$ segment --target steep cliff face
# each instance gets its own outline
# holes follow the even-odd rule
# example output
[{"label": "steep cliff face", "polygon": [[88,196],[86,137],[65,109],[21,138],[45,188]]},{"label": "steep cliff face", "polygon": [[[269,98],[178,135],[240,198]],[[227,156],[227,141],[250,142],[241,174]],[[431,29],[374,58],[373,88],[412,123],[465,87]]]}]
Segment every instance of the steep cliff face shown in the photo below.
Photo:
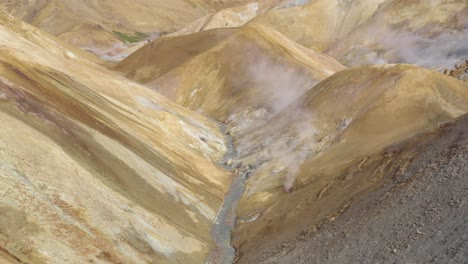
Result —
[{"label": "steep cliff face", "polygon": [[2,213],[0,220],[0,240],[2,258],[11,258],[28,263],[129,263],[173,263],[202,262],[212,246],[210,230],[230,181],[228,172],[216,164],[226,152],[225,142],[217,124],[198,114],[183,108],[163,97],[86,60],[63,44],[29,26],[0,13],[0,118],[2,125],[0,133],[0,205]]}]

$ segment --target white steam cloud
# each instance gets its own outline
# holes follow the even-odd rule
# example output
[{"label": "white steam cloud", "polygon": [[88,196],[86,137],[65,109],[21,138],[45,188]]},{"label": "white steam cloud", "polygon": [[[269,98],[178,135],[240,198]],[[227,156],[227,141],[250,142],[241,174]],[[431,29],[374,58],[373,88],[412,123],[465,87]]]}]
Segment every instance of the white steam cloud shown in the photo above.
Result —
[{"label": "white steam cloud", "polygon": [[251,107],[239,113],[231,115],[227,122],[229,129],[237,144],[237,167],[243,167],[243,170],[254,170],[267,165],[273,165],[274,169],[271,173],[275,175],[280,173],[284,181],[283,186],[288,193],[293,186],[302,164],[311,151],[309,146],[313,143],[316,130],[312,124],[313,116],[309,110],[290,105],[298,101],[308,90],[316,85],[317,81],[313,81],[309,72],[297,69],[289,65],[265,58],[248,68],[250,77],[255,83],[259,87],[267,93],[264,107],[258,108]]},{"label": "white steam cloud", "polygon": [[460,32],[452,32],[439,34],[438,36],[430,38],[421,37],[409,32],[405,32],[391,33],[385,36],[382,40],[382,48],[375,50],[364,47],[360,47],[361,51],[357,54],[352,54],[353,58],[346,58],[349,65],[372,64],[407,63],[417,65],[428,68],[439,70],[443,68],[451,68],[455,64],[461,60],[468,57],[468,29]]},{"label": "white steam cloud", "polygon": [[439,70],[446,68],[451,68],[457,63],[468,58],[468,18],[457,18],[458,22],[451,26],[448,24],[433,25],[434,29],[430,33],[422,30],[412,32],[402,29],[392,31],[378,26],[368,29],[366,33],[358,39],[355,35],[354,46],[345,47],[351,43],[338,43],[338,45],[343,45],[347,52],[335,54],[337,50],[332,49],[330,54],[339,56],[343,62],[349,66],[354,66],[366,64],[380,64],[403,63],[413,64],[432,69]]}]

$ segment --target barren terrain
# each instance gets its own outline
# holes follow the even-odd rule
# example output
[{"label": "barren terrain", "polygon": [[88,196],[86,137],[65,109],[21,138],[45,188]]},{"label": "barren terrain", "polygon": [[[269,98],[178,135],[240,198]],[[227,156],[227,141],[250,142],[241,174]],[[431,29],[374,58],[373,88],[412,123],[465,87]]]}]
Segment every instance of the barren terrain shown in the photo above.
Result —
[{"label": "barren terrain", "polygon": [[68,263],[73,264],[96,263],[210,263],[464,263],[468,257],[468,81],[468,3],[464,0],[256,0],[209,0],[133,1],[50,0],[0,1],[0,263]]}]

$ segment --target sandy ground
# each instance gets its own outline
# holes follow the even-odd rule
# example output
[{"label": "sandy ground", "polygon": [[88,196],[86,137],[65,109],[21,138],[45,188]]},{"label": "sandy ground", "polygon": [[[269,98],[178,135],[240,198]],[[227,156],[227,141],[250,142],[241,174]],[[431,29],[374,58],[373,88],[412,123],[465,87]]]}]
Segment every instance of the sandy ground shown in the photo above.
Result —
[{"label": "sandy ground", "polygon": [[419,136],[403,144],[419,150],[406,172],[394,177],[392,181],[382,188],[356,203],[334,221],[312,228],[293,240],[279,243],[274,247],[266,249],[249,259],[241,259],[238,263],[336,263],[468,263],[468,114],[456,122],[443,127],[432,133]]}]

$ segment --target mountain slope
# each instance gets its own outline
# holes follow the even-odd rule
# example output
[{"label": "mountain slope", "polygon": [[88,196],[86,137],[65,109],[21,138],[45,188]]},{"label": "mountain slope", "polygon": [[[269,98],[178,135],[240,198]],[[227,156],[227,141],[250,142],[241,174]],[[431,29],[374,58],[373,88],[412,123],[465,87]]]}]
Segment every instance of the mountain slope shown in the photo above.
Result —
[{"label": "mountain slope", "polygon": [[21,23],[11,16],[7,15],[2,12],[1,20],[3,25],[8,26],[8,29],[15,32],[21,40],[30,42],[36,46],[43,49],[47,49],[56,56],[61,57],[65,59],[74,59],[82,61],[88,61],[96,63],[102,62],[96,57],[86,52],[63,41],[55,39],[50,35],[44,32],[37,31],[36,29],[25,23]]},{"label": "mountain slope", "polygon": [[177,36],[194,33],[206,30],[217,28],[231,28],[238,27],[242,26],[257,15],[259,11],[259,2],[255,2],[243,6],[235,7],[221,10],[203,17],[191,23],[179,30],[166,36],[170,37]]},{"label": "mountain slope", "polygon": [[[392,242],[391,231],[398,231],[404,241],[412,238],[407,228],[417,217],[415,204],[398,206],[392,192],[401,187],[403,197],[414,189],[422,207],[440,200],[463,207],[463,174],[466,163],[466,115],[468,111],[468,85],[462,81],[466,67],[458,66],[445,74],[408,64],[368,65],[347,69],[328,53],[351,65],[365,63],[370,58],[387,61],[409,61],[433,68],[413,59],[408,51],[431,49],[440,44],[448,58],[462,56],[464,51],[466,0],[404,0],[260,1],[255,14],[271,10],[241,28],[203,30],[212,26],[222,26],[231,17],[218,17],[252,1],[216,1],[194,0],[158,1],[140,0],[132,2],[38,0],[9,3],[11,13],[55,31],[63,40],[76,35],[93,47],[115,43],[117,37],[142,40],[143,36],[136,27],[169,27],[171,31],[207,14],[213,21],[198,20],[205,26],[194,29],[197,33],[161,38],[151,42],[115,66],[116,73],[98,65],[99,59],[0,11],[0,161],[0,263],[231,263],[237,254],[238,263],[289,262],[363,262],[367,256],[374,262],[407,261],[404,243]],[[457,215],[443,206],[443,213],[455,215],[443,225],[432,208],[427,214],[435,225],[428,229],[428,248],[415,243],[415,255],[423,259],[433,254],[462,259],[464,237],[454,235],[456,226],[465,226],[464,209]],[[340,215],[344,227],[336,232],[311,235],[315,227],[335,221]],[[417,174],[422,171],[440,181],[434,196],[423,191],[435,182]],[[302,252],[301,238],[324,252]],[[452,173],[451,189],[443,185],[444,173]],[[404,34],[429,40],[415,43],[406,41]],[[438,238],[455,238],[437,249]],[[393,36],[401,41],[402,49],[391,46]],[[365,219],[359,209],[365,208],[373,219]],[[348,230],[350,235],[342,240],[336,235]],[[449,232],[447,236],[439,236],[435,228]],[[383,223],[378,218],[378,211],[387,216]],[[389,247],[391,253],[374,256]],[[379,223],[405,226],[379,227]],[[372,201],[383,192],[383,201]],[[287,244],[300,245],[297,252]],[[294,2],[297,7],[280,9]],[[105,52],[104,56],[119,55]]]},{"label": "mountain slope", "polygon": [[[322,54],[314,52],[294,43],[275,31],[264,27],[246,27],[239,30],[216,45],[189,60],[148,85],[171,98],[182,105],[222,121],[227,120],[231,114],[240,112],[250,108],[263,107],[272,112],[278,111],[320,81],[334,73],[346,68],[334,60]],[[158,60],[149,61],[149,65],[158,65]],[[138,66],[145,70],[148,63]],[[211,32],[218,35],[220,30]],[[172,39],[173,44],[178,39]],[[178,46],[172,46],[176,51]]]},{"label": "mountain slope", "polygon": [[226,147],[218,125],[204,117],[183,108],[163,97],[78,56],[51,37],[0,12],[0,119],[4,127],[0,132],[0,206],[3,212],[0,218],[0,238],[1,258],[12,258],[25,263],[173,263],[202,262],[213,245],[210,230],[230,181],[229,172],[215,164],[223,157]]},{"label": "mountain slope", "polygon": [[[132,45],[128,42],[138,42],[148,38],[171,32],[207,14],[216,10],[215,6],[208,1],[188,0],[158,1],[144,0],[131,1],[127,0],[121,1],[90,1],[82,0],[74,1],[52,0],[38,0],[36,1],[6,1],[0,5],[16,17],[48,32],[70,43],[83,49],[88,50],[101,57],[112,58],[116,49],[121,49]],[[237,4],[230,1],[224,1],[223,5],[229,6]]]},{"label": "mountain slope", "polygon": [[140,47],[139,43],[180,30],[176,35],[191,33],[206,29],[229,26],[233,27],[242,25],[256,15],[259,10],[264,11],[278,5],[287,5],[291,1],[263,0],[259,1],[243,0],[224,0],[220,1],[198,0],[184,0],[162,1],[143,0],[131,1],[127,0],[121,1],[96,1],[80,0],[76,1],[54,0],[36,0],[32,1],[5,1],[0,4],[0,8],[6,10],[17,18],[36,26],[76,46],[89,51],[105,60],[112,61],[120,61],[132,52]]},{"label": "mountain slope", "polygon": [[248,24],[255,25],[263,25],[279,31],[291,39],[309,48],[324,52],[347,66],[355,66],[367,64],[406,63],[416,64],[425,67],[440,69],[450,67],[456,63],[468,56],[466,49],[468,42],[468,3],[463,0],[433,0],[429,1],[421,0],[381,0],[377,1],[369,0],[351,1],[329,0],[317,0],[302,6],[271,11],[255,18]]},{"label": "mountain slope", "polygon": [[309,48],[319,51],[323,51],[338,40],[346,36],[357,27],[371,17],[378,8],[381,3],[389,0],[363,0],[353,1],[331,0],[314,0],[304,5],[295,7],[275,10],[266,13],[257,17],[248,23],[251,25],[261,25],[272,28],[280,32],[292,40]]},{"label": "mountain slope", "polygon": [[409,63],[435,69],[450,68],[463,59],[468,57],[468,2],[461,0],[453,0],[449,1],[435,0],[431,1],[417,0],[408,1],[402,0],[386,1],[371,19],[361,25],[348,36],[333,45],[326,53],[349,66],[373,63]]},{"label": "mountain slope", "polygon": [[247,259],[259,249],[254,244],[266,247],[271,243],[292,237],[311,225],[315,225],[328,216],[334,214],[351,201],[365,195],[385,182],[384,174],[387,170],[386,155],[393,157],[392,152],[384,155],[377,154],[384,148],[403,141],[419,133],[436,128],[440,123],[452,121],[456,117],[468,112],[468,88],[465,83],[438,73],[409,65],[384,65],[360,67],[342,71],[324,80],[275,116],[268,118],[258,118],[253,121],[253,125],[246,129],[239,128],[237,122],[227,123],[236,144],[237,157],[232,162],[241,166],[240,172],[248,174],[246,188],[237,211],[238,219],[233,239],[239,253]]},{"label": "mountain slope", "polygon": [[145,84],[155,80],[177,67],[183,64],[199,54],[204,52],[215,46],[236,32],[236,29],[215,29],[187,35],[175,37],[166,37],[158,39],[146,45],[135,52],[116,66],[114,70],[121,72],[130,79]]},{"label": "mountain slope", "polygon": [[262,0],[258,1],[243,1],[248,4],[238,5],[234,7],[222,9],[218,11],[205,16],[187,25],[181,29],[173,33],[166,35],[169,36],[179,36],[216,28],[227,28],[240,27],[252,19],[261,14],[277,9],[289,8],[299,6],[306,4],[310,0],[304,0],[300,1],[294,0]]},{"label": "mountain slope", "polygon": [[363,197],[353,205],[342,211],[340,215],[331,215],[321,223],[306,230],[299,236],[257,253],[251,259],[244,259],[238,263],[332,263],[374,263],[391,262],[404,263],[412,262],[463,263],[467,257],[466,247],[468,207],[467,203],[468,181],[468,158],[466,154],[468,150],[468,115],[464,115],[454,121],[437,128],[433,131],[421,134],[399,144],[386,148],[385,152],[397,153],[388,160],[389,164],[384,172],[387,183],[381,188]]}]

